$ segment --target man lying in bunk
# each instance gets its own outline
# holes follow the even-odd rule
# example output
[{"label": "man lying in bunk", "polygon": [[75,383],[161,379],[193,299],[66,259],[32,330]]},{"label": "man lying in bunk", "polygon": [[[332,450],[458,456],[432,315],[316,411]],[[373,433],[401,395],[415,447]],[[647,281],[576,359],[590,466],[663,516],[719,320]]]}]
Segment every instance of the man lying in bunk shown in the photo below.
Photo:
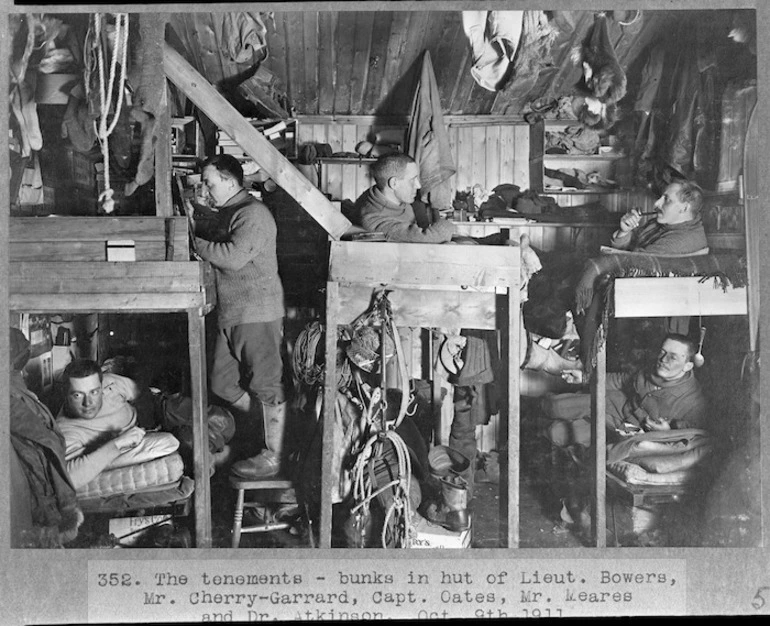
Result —
[{"label": "man lying in bunk", "polygon": [[[608,443],[619,441],[624,437],[644,432],[703,427],[707,411],[707,401],[693,372],[696,344],[690,338],[677,334],[668,334],[663,341],[653,369],[632,374],[612,373],[608,375],[606,387],[606,422]],[[547,435],[554,444],[561,447],[578,446],[591,446],[591,394],[582,392],[574,393],[552,394],[544,397],[542,404],[543,412],[548,420]],[[579,384],[583,382],[583,370],[565,371],[563,377],[568,383]]]},{"label": "man lying in bunk", "polygon": [[65,460],[70,478],[76,489],[83,487],[105,470],[132,465],[167,455],[177,450],[179,442],[172,434],[161,432],[148,432],[137,426],[137,412],[133,402],[139,396],[139,389],[134,381],[126,377],[111,373],[104,373],[96,362],[85,359],[78,359],[68,364],[63,373],[65,400],[57,419],[57,424],[65,440]]}]

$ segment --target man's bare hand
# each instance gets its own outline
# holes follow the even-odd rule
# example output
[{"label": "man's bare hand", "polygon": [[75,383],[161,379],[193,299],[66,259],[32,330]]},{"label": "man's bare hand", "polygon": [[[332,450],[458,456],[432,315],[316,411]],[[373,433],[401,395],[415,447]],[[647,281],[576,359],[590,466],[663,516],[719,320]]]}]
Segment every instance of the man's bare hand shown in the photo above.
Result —
[{"label": "man's bare hand", "polygon": [[113,442],[121,453],[134,448],[141,442],[145,435],[145,430],[136,426],[131,428],[114,439]]},{"label": "man's bare hand", "polygon": [[638,209],[634,208],[623,215],[620,221],[620,231],[624,233],[630,232],[639,226],[641,222],[641,213]]},{"label": "man's bare hand", "polygon": [[584,380],[583,370],[578,369],[571,369],[562,371],[561,376],[564,381],[570,384],[582,384]]},{"label": "man's bare hand", "polygon": [[649,431],[664,431],[671,430],[671,426],[667,421],[663,420],[655,420],[647,416],[643,424],[644,430]]}]

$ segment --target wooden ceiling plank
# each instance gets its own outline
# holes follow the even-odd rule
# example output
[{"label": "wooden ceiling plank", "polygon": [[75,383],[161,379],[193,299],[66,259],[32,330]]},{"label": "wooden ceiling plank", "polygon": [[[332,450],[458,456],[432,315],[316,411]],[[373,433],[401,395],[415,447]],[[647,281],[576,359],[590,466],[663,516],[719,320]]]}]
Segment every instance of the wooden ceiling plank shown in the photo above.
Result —
[{"label": "wooden ceiling plank", "polygon": [[337,53],[337,62],[336,66],[337,76],[335,91],[334,114],[349,114],[352,75],[355,32],[355,13],[343,11],[338,13],[338,22],[335,37]]},{"label": "wooden ceiling plank", "polygon": [[353,60],[353,71],[351,85],[351,98],[349,108],[351,114],[361,114],[368,80],[373,34],[374,19],[375,13],[368,11],[357,13],[356,19]]},{"label": "wooden ceiling plank", "polygon": [[385,66],[385,72],[381,87],[379,101],[380,103],[386,99],[391,89],[396,83],[401,75],[401,58],[407,43],[407,33],[411,17],[411,13],[402,11],[394,13],[390,34],[387,47],[387,60]]},{"label": "wooden ceiling plank", "polygon": [[175,50],[166,44],[164,48],[164,64],[167,77],[175,84],[215,123],[241,146],[244,150],[267,174],[305,209],[333,239],[339,239],[352,225],[310,181],[306,178],[258,131],[198,72]]},{"label": "wooden ceiling plank", "polygon": [[381,86],[384,80],[386,64],[388,57],[388,43],[393,22],[393,12],[376,12],[372,30],[372,36],[369,63],[369,68],[361,111],[364,114],[373,114],[377,109],[380,103]]},{"label": "wooden ceiling plank", "polygon": [[335,41],[334,37],[337,24],[337,12],[324,11],[319,13],[318,26],[319,32],[318,69],[319,84],[318,113],[322,115],[334,113],[334,98],[336,83],[336,68],[337,62]]},{"label": "wooden ceiling plank", "polygon": [[303,19],[303,38],[304,52],[305,102],[302,111],[309,113],[317,113],[319,98],[319,57],[318,53],[319,43],[319,17],[317,12],[307,11],[302,13]]},{"label": "wooden ceiling plank", "polygon": [[306,104],[305,73],[303,33],[303,13],[299,11],[287,12],[284,22],[287,46],[286,47],[287,68],[288,72],[287,79],[292,88],[291,99],[291,106],[298,111],[304,111]]},{"label": "wooden ceiling plank", "polygon": [[288,79],[287,67],[285,31],[283,23],[286,15],[286,12],[274,12],[272,19],[266,19],[265,22],[267,29],[266,39],[268,51],[268,56],[264,63],[265,68],[271,71],[275,76],[279,77],[279,86],[282,91],[287,94],[287,99],[291,102],[290,86]]}]

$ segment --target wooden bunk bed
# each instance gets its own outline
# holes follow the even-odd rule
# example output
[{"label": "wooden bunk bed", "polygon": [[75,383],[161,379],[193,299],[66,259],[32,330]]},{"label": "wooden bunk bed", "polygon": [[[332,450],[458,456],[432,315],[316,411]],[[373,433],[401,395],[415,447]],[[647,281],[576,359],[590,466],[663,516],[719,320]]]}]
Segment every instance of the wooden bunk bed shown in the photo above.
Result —
[{"label": "wooden bunk bed", "polygon": [[[191,390],[193,402],[194,492],[196,547],[211,547],[212,535],[210,501],[208,436],[205,421],[208,403],[207,396],[204,317],[216,305],[212,268],[206,263],[190,261],[186,219],[153,217],[38,217],[40,218],[10,218],[9,311],[33,313],[187,313]],[[132,241],[134,261],[108,261],[110,242]]]},{"label": "wooden bunk bed", "polygon": [[477,246],[359,242],[338,241],[331,244],[327,291],[324,404],[320,548],[331,548],[332,495],[334,480],[332,462],[338,373],[335,368],[337,349],[337,327],[349,323],[369,308],[373,290],[382,286],[392,291],[389,296],[396,327],[500,329],[503,334],[503,361],[508,363],[506,380],[501,381],[507,403],[503,402],[501,420],[507,424],[507,470],[501,484],[507,506],[507,547],[518,548],[519,456],[519,395],[518,366],[509,363],[518,363],[520,260],[519,248],[512,246]]}]

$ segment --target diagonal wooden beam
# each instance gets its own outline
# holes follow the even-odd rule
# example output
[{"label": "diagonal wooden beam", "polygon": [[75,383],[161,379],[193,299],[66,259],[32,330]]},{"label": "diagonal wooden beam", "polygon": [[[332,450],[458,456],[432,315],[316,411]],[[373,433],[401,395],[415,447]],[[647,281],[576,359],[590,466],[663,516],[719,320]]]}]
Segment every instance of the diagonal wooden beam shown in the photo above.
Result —
[{"label": "diagonal wooden beam", "polygon": [[257,130],[193,67],[175,50],[167,42],[164,46],[164,63],[166,76],[223,131],[229,135],[272,179],[296,200],[333,239],[337,240],[352,227],[350,221],[315,187]]}]

